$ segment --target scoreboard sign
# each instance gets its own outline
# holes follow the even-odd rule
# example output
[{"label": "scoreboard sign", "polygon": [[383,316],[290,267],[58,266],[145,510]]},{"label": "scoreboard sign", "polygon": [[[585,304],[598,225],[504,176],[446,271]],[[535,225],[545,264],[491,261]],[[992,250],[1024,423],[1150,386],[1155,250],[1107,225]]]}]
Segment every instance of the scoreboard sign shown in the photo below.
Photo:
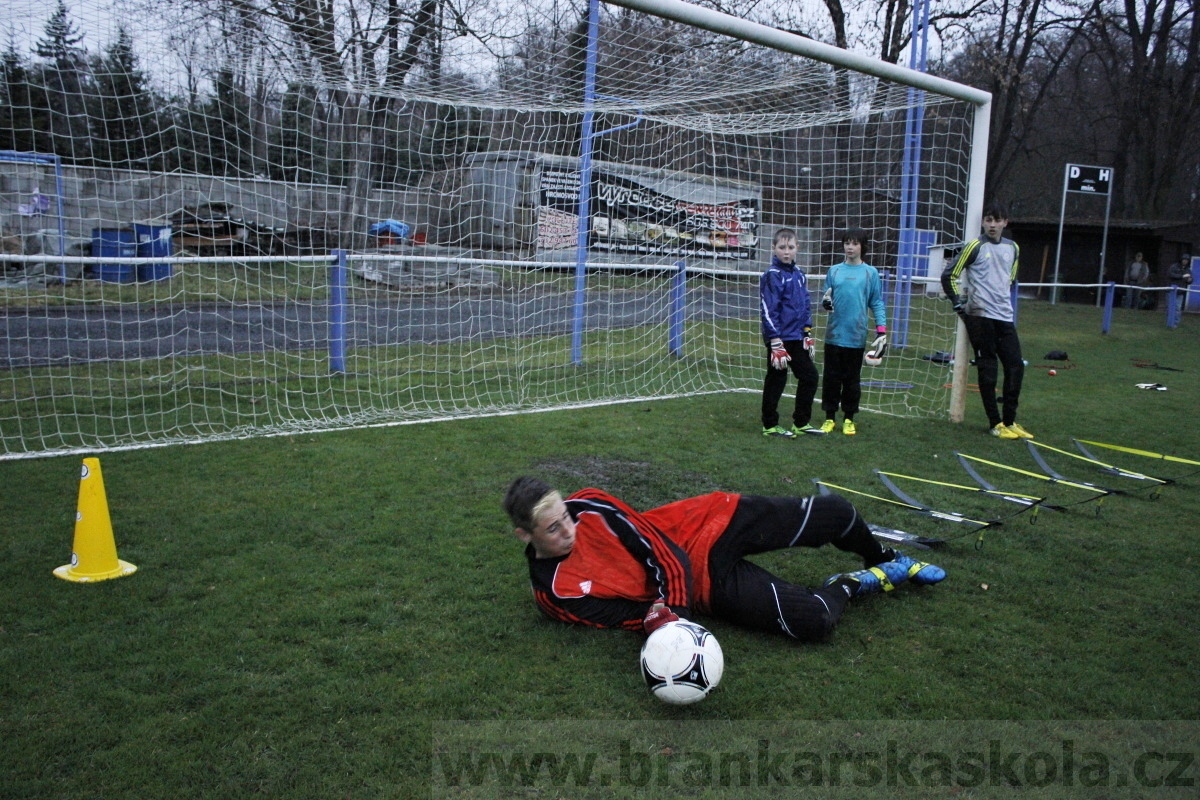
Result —
[{"label": "scoreboard sign", "polygon": [[1106,197],[1104,228],[1099,255],[1099,270],[1095,291],[1097,307],[1101,306],[1102,288],[1105,281],[1105,266],[1110,209],[1112,200],[1111,187],[1115,170],[1111,167],[1092,166],[1075,164],[1066,164],[1064,177],[1053,285],[1051,291],[1051,304],[1056,303],[1058,294],[1063,234],[1068,193],[1079,193]]},{"label": "scoreboard sign", "polygon": [[1109,195],[1113,171],[1111,167],[1104,167],[1067,164],[1066,191],[1077,192],[1105,196]]}]

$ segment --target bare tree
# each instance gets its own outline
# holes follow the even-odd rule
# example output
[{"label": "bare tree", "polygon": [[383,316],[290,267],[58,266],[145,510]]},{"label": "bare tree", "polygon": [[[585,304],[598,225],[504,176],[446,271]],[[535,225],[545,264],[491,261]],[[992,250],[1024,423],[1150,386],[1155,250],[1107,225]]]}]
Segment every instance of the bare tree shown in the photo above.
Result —
[{"label": "bare tree", "polygon": [[1126,0],[1120,8],[1095,19],[1089,27],[1098,55],[1114,68],[1104,71],[1109,78],[1117,133],[1113,153],[1114,165],[1125,189],[1119,196],[1120,210],[1145,219],[1180,218],[1183,206],[1195,203],[1195,173],[1200,147],[1197,143],[1197,128],[1200,121],[1200,30],[1193,1]]},{"label": "bare tree", "polygon": [[1087,163],[1114,166],[1116,179],[1112,211],[1117,218],[1195,219],[1200,159],[1200,76],[1200,42],[1193,4],[1174,0],[1129,0],[1121,7],[1091,3],[1072,9],[1057,5],[1052,12],[1034,2],[997,5],[1001,17],[944,66],[949,77],[993,91],[995,103],[988,171],[988,190],[1008,197],[1020,213],[1052,213],[1057,207],[1063,163]]},{"label": "bare tree", "polygon": [[[387,121],[401,103],[399,89],[418,75],[426,85],[436,86],[441,75],[444,43],[450,38],[471,37],[483,42],[493,38],[498,16],[488,11],[487,0],[166,0],[166,4],[194,31],[208,30],[214,41],[229,51],[230,31],[235,31],[240,50],[236,59],[227,57],[219,68],[245,67],[247,95],[253,97],[254,127],[262,129],[270,93],[281,94],[285,85],[300,82],[316,86],[315,102],[325,110],[331,141],[328,152],[342,163],[333,170],[344,178],[345,230],[359,229],[367,195],[380,179],[389,134]],[[473,28],[468,19],[480,10],[480,24]],[[251,70],[250,65],[254,58],[270,61]],[[164,3],[157,2],[155,12],[162,15]],[[255,141],[265,143],[267,136],[256,136]]]},{"label": "bare tree", "polygon": [[1008,182],[1014,167],[1028,151],[1036,128],[1036,121],[1046,102],[1048,93],[1066,64],[1075,42],[1082,34],[1084,24],[1099,15],[1101,0],[1084,0],[1079,4],[1048,4],[1041,0],[999,0],[977,21],[976,30],[963,50],[950,58],[940,71],[953,79],[988,90],[993,97],[986,184],[989,192],[994,193]]}]

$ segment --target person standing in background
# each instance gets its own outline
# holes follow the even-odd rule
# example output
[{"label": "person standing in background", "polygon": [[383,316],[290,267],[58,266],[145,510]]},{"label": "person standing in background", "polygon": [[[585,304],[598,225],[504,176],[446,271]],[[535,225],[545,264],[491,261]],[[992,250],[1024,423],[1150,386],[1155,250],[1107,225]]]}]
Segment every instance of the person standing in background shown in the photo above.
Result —
[{"label": "person standing in background", "polygon": [[1137,252],[1134,259],[1126,269],[1123,282],[1126,286],[1123,297],[1123,308],[1139,308],[1141,293],[1141,288],[1148,284],[1150,273],[1149,266],[1144,259],[1142,252]]}]

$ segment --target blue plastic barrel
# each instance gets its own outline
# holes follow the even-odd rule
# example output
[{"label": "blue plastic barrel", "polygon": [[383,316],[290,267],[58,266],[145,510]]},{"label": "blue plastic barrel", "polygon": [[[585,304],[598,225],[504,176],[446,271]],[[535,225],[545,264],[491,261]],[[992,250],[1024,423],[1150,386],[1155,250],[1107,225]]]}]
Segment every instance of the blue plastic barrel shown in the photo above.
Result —
[{"label": "blue plastic barrel", "polygon": [[[127,229],[97,229],[92,230],[92,253],[93,257],[123,259],[137,257],[137,246],[134,231]],[[134,282],[135,276],[134,265],[127,263],[103,263],[96,266],[96,276],[102,281],[122,283]]]},{"label": "blue plastic barrel", "polygon": [[[137,255],[140,258],[168,258],[172,256],[172,227],[168,225],[156,225],[135,223],[132,228],[135,235]],[[137,265],[137,280],[142,281],[154,281],[168,279],[172,276],[172,265],[168,263],[153,263]]]}]

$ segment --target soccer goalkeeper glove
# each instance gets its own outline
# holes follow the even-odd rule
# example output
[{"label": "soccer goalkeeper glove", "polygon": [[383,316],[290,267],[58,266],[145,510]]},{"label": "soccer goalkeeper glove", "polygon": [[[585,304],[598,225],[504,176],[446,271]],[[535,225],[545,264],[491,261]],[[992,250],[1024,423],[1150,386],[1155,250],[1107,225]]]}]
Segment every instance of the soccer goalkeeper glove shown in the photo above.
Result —
[{"label": "soccer goalkeeper glove", "polygon": [[815,359],[815,339],[812,337],[810,328],[805,328],[804,330],[803,347],[811,359]]},{"label": "soccer goalkeeper glove", "polygon": [[651,607],[649,612],[644,619],[643,623],[645,632],[648,636],[660,627],[670,622],[680,619],[670,608],[661,603],[657,603]]},{"label": "soccer goalkeeper glove", "polygon": [[830,288],[825,291],[822,297],[821,304],[824,310],[832,312],[834,309],[832,293],[832,289]]},{"label": "soccer goalkeeper glove", "polygon": [[964,301],[960,300],[954,303],[953,309],[956,314],[965,321],[967,315]]},{"label": "soccer goalkeeper glove", "polygon": [[864,359],[865,363],[870,366],[879,366],[887,349],[887,339],[885,326],[877,326],[877,336],[870,346],[865,354]]},{"label": "soccer goalkeeper glove", "polygon": [[771,340],[770,347],[770,363],[773,368],[779,370],[786,370],[791,358],[780,339],[776,338]]}]

